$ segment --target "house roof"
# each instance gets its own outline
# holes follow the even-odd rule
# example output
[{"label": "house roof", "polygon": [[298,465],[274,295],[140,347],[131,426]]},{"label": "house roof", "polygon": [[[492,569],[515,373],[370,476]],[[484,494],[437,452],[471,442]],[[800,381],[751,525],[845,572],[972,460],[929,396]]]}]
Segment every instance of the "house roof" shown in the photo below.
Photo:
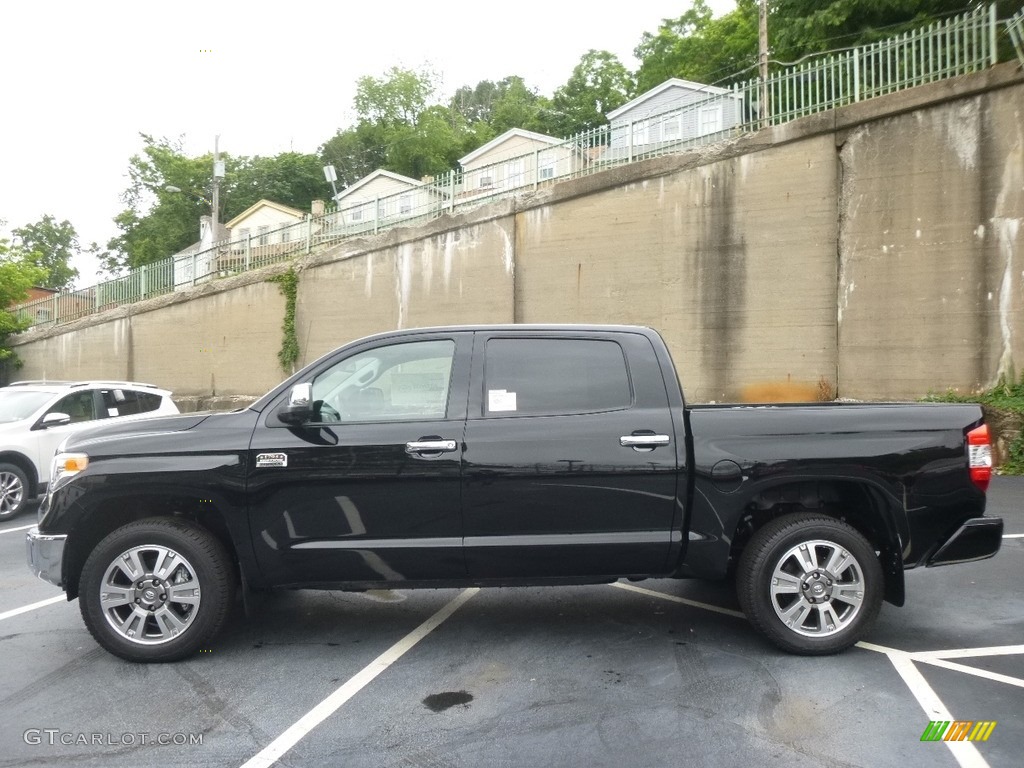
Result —
[{"label": "house roof", "polygon": [[415,179],[396,173],[382,169],[378,169],[338,193],[334,198],[336,202],[341,200],[364,186],[381,177],[385,177],[397,182],[406,184],[410,187],[416,187],[423,186],[423,183]]},{"label": "house roof", "polygon": [[613,119],[665,91],[671,88],[682,88],[693,91],[698,91],[713,95],[723,95],[731,93],[729,89],[676,78],[671,78],[637,97],[616,109],[606,114],[606,118]]},{"label": "house roof", "polygon": [[459,161],[460,165],[464,165],[473,161],[503,143],[514,137],[530,139],[553,145],[563,144],[563,140],[546,135],[517,128],[512,128],[494,139],[490,141],[463,157]]},{"label": "house roof", "polygon": [[268,207],[285,214],[300,219],[304,218],[305,213],[297,209],[265,199],[261,199],[222,226],[231,229],[257,210],[263,207]]}]

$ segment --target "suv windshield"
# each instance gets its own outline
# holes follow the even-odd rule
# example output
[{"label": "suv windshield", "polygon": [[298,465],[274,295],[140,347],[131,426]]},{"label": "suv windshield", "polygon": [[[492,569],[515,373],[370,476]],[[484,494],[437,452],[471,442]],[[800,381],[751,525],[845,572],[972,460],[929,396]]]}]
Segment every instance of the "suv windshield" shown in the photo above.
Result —
[{"label": "suv windshield", "polygon": [[0,423],[8,423],[26,419],[55,395],[51,392],[0,389]]}]

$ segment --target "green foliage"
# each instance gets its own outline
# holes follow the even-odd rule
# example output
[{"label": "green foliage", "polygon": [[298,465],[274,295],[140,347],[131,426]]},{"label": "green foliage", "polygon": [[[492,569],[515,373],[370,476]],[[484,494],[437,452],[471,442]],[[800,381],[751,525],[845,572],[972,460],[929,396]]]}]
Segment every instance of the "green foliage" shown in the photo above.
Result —
[{"label": "green foliage", "polygon": [[11,247],[6,240],[0,238],[0,366],[19,368],[21,363],[7,342],[9,336],[27,328],[30,323],[28,318],[19,318],[15,313],[8,311],[11,306],[25,300],[31,287],[40,283],[46,276],[45,271],[31,262],[31,254],[27,254],[22,248]]},{"label": "green foliage", "polygon": [[566,84],[556,90],[551,101],[551,116],[549,126],[555,136],[566,137],[607,124],[606,115],[628,101],[634,87],[632,75],[613,53],[591,49],[583,55]]},{"label": "green foliage", "polygon": [[13,234],[18,240],[27,260],[44,271],[46,275],[37,285],[56,290],[70,289],[79,271],[70,265],[71,259],[82,252],[75,228],[66,220],[58,223],[52,215],[47,214],[39,221],[13,230]]},{"label": "green foliage", "polygon": [[968,11],[982,4],[973,0],[824,0],[770,0],[769,33],[773,59],[789,62],[810,54],[844,47],[860,45],[891,37],[909,29],[917,28],[934,19]]},{"label": "green foliage", "polygon": [[634,53],[641,63],[636,75],[636,90],[642,93],[671,78],[676,77],[706,84],[720,84],[748,79],[757,59],[758,13],[756,0],[738,0],[735,10],[715,19],[704,0],[694,0],[692,6],[677,19],[664,19],[656,34],[645,33]]},{"label": "green foliage", "polygon": [[285,272],[270,279],[278,284],[281,294],[285,297],[286,303],[285,314],[282,326],[283,339],[281,347],[278,353],[278,360],[284,372],[289,375],[295,371],[295,365],[299,358],[300,351],[295,324],[297,297],[299,279],[298,274],[292,267]]},{"label": "green foliage", "polygon": [[549,120],[550,100],[528,87],[523,79],[517,76],[510,76],[499,81],[495,98],[492,105],[489,125],[495,137],[512,128],[516,128],[545,133],[550,130]]}]

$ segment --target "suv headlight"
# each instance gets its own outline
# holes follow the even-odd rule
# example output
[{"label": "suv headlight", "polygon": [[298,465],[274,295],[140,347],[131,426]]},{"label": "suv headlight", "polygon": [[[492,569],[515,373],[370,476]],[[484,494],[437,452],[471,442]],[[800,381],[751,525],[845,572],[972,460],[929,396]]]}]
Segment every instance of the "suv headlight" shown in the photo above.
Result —
[{"label": "suv headlight", "polygon": [[54,457],[51,467],[49,488],[54,489],[58,483],[62,484],[72,477],[86,469],[89,463],[89,455],[82,453],[70,453],[58,452]]}]

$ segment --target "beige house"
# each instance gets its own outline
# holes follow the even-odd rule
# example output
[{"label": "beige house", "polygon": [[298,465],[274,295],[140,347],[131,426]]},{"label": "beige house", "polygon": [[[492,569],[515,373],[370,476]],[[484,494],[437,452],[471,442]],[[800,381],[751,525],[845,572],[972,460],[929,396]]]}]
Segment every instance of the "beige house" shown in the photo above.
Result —
[{"label": "beige house", "polygon": [[338,209],[336,225],[352,231],[393,224],[397,220],[408,219],[436,213],[443,198],[442,193],[431,185],[406,176],[382,169],[378,169],[345,189],[334,198]]},{"label": "beige house", "polygon": [[529,186],[569,175],[583,166],[583,157],[572,146],[557,138],[514,127],[459,160],[464,172],[464,181],[460,197],[477,196]]},{"label": "beige house", "polygon": [[286,242],[295,239],[288,228],[305,220],[305,213],[297,209],[265,199],[261,199],[224,225],[230,241],[245,241],[249,238],[252,246]]}]

